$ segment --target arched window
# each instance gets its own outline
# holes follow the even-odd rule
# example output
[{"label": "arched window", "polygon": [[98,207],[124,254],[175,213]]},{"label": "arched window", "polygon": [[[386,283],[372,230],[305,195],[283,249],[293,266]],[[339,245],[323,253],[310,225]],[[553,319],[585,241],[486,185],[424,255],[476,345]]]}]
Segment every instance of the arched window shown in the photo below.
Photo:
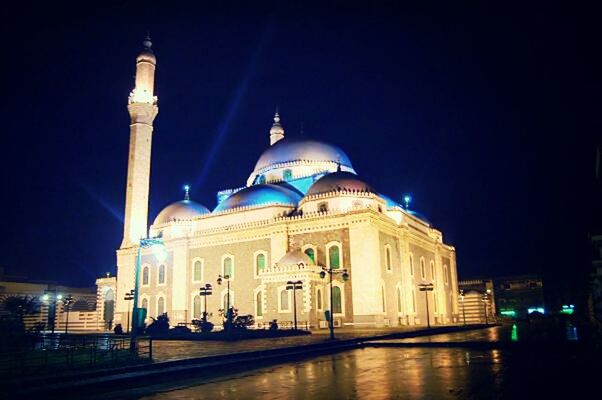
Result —
[{"label": "arched window", "polygon": [[306,248],[304,252],[314,263],[315,265],[315,252],[313,248]]},{"label": "arched window", "polygon": [[225,257],[223,261],[223,272],[224,276],[228,275],[226,276],[232,277],[233,275],[233,261],[231,257]]},{"label": "arched window", "polygon": [[413,276],[414,276],[414,259],[412,254],[409,254],[410,271],[410,275]]},{"label": "arched window", "polygon": [[398,287],[396,291],[397,293],[397,303],[398,307],[397,308],[399,313],[403,312],[402,311],[401,293],[401,289]]},{"label": "arched window", "polygon": [[145,285],[149,285],[149,267],[147,266],[146,265],[143,269],[142,284]]},{"label": "arched window", "polygon": [[414,287],[412,290],[412,312],[416,313],[416,293]]},{"label": "arched window", "polygon": [[318,212],[324,212],[324,213],[328,212],[328,203],[326,202],[322,202],[318,204]]},{"label": "arched window", "polygon": [[196,319],[200,319],[201,317],[201,297],[198,295],[196,295],[193,300],[193,318]]},{"label": "arched window", "polygon": [[157,302],[157,316],[163,315],[165,312],[165,301],[163,297],[159,297],[158,301]]},{"label": "arched window", "polygon": [[436,278],[436,276],[435,265],[433,261],[430,261],[430,265],[431,275],[433,282]]},{"label": "arched window", "polygon": [[420,269],[421,277],[422,279],[426,279],[426,269],[425,262],[424,258],[421,257],[420,262]]},{"label": "arched window", "polygon": [[148,300],[145,298],[143,298],[141,304],[141,308],[146,309],[148,309]]},{"label": "arched window", "polygon": [[340,287],[336,286],[335,285],[332,289],[333,291],[332,296],[333,294],[333,304],[332,306],[334,315],[335,314],[339,313],[338,314],[342,313],[342,306],[341,291]]},{"label": "arched window", "polygon": [[256,274],[259,275],[265,268],[266,261],[266,257],[265,254],[261,253],[258,253],[256,257]]},{"label": "arched window", "polygon": [[340,254],[339,247],[338,245],[334,245],[330,247],[329,247],[328,251],[329,263],[330,268],[334,269],[338,269],[340,266]]},{"label": "arched window", "polygon": [[290,169],[285,169],[283,172],[283,179],[286,180],[291,180],[292,178],[292,170]]},{"label": "arched window", "polygon": [[288,290],[284,289],[280,291],[280,307],[281,311],[289,311],[289,295]]},{"label": "arched window", "polygon": [[165,265],[160,265],[158,271],[158,284],[165,284]]},{"label": "arched window", "polygon": [[196,281],[202,281],[203,277],[203,263],[199,260],[198,260],[194,262],[193,271],[193,280]]},{"label": "arched window", "polygon": [[222,306],[224,310],[228,310],[228,304],[230,308],[233,307],[234,300],[234,296],[232,290],[229,293],[229,295],[227,291],[223,293],[222,302]]},{"label": "arched window", "polygon": [[449,280],[448,275],[448,269],[447,265],[444,265],[443,268],[444,278],[445,284],[448,284]]},{"label": "arched window", "polygon": [[385,247],[385,259],[386,267],[387,271],[392,271],[392,263],[391,252],[391,248],[392,247],[389,246]]},{"label": "arched window", "polygon": [[259,317],[263,316],[263,304],[262,293],[263,292],[259,291],[256,296],[256,316]]},{"label": "arched window", "polygon": [[321,289],[317,289],[316,296],[317,300],[317,308],[318,310],[322,310],[322,294]]},{"label": "arched window", "polygon": [[381,286],[382,305],[382,312],[386,312],[385,295],[385,287],[383,286]]},{"label": "arched window", "polygon": [[113,321],[114,319],[114,309],[115,303],[114,294],[113,290],[110,287],[105,293],[104,307],[104,311],[103,320],[106,322]]}]

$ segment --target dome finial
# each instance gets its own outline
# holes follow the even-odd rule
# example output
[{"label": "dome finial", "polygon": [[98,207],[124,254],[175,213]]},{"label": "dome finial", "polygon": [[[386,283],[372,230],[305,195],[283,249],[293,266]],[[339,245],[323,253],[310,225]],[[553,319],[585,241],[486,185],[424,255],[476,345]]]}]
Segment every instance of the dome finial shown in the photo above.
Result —
[{"label": "dome finial", "polygon": [[412,196],[410,194],[406,194],[405,196],[404,194],[403,200],[405,205],[405,209],[408,210],[409,208],[409,206],[412,200]]},{"label": "dome finial", "polygon": [[152,52],[151,46],[152,48],[152,43],[149,31],[147,31],[145,38],[142,43],[143,45],[144,50],[148,52]]},{"label": "dome finial", "polygon": [[183,188],[185,192],[185,196],[184,200],[190,200],[190,196],[189,192],[190,190],[190,186],[186,184],[186,185],[183,186]]},{"label": "dome finial", "polygon": [[273,117],[274,122],[270,130],[270,145],[273,145],[280,140],[284,138],[284,130],[281,124],[280,123],[280,116],[277,107],[275,112],[274,119]]},{"label": "dome finial", "polygon": [[342,171],[340,157],[338,157],[337,162],[337,172],[341,172]]}]

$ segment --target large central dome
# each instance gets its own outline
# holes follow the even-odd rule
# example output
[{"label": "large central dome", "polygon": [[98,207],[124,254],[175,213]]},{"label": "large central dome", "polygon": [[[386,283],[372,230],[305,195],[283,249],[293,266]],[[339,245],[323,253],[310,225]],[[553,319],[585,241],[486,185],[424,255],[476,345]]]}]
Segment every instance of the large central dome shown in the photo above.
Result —
[{"label": "large central dome", "polygon": [[301,166],[312,168],[313,171],[334,171],[339,164],[344,170],[353,171],[352,164],[345,152],[337,146],[313,140],[303,140],[301,141],[289,140],[285,138],[279,141],[264,151],[257,162],[249,181],[254,182],[257,177],[274,170],[290,167]]}]

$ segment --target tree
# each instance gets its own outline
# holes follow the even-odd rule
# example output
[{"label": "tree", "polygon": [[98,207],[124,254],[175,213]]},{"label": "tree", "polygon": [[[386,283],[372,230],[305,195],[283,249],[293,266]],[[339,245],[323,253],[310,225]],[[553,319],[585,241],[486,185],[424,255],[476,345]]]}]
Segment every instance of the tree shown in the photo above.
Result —
[{"label": "tree", "polygon": [[158,316],[156,319],[152,317],[150,318],[154,321],[146,328],[146,333],[150,335],[163,334],[168,333],[170,327],[169,323],[169,319],[166,312],[163,314]]},{"label": "tree", "polygon": [[24,332],[24,316],[26,315],[35,314],[40,312],[40,303],[37,297],[13,295],[15,296],[10,296],[4,299],[3,304],[4,310],[8,312],[11,318],[17,320]]}]

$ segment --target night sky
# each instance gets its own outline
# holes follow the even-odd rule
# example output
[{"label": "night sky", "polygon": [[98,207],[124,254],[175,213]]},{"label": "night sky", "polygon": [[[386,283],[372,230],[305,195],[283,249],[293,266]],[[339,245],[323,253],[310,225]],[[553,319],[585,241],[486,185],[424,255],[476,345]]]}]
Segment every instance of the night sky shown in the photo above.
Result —
[{"label": "night sky", "polygon": [[213,209],[216,191],[243,185],[262,151],[267,148],[274,109],[279,108],[288,138],[312,138],[336,144],[346,151],[359,175],[378,190],[398,200],[407,192],[414,194],[413,208],[425,214],[444,233],[444,240],[457,248],[459,278],[500,276],[536,272],[551,275],[587,268],[587,185],[594,172],[593,132],[601,132],[600,29],[593,10],[519,6],[448,8],[433,4],[422,8],[383,4],[363,7],[334,3],[326,7],[294,8],[275,4],[233,5],[215,8],[180,5],[165,10],[126,1],[86,8],[49,5],[3,13],[1,74],[2,84],[2,217],[0,265],[10,274],[89,287],[100,274],[115,272],[115,251],[121,242],[129,136],[128,95],[133,86],[135,59],[146,31],[150,30],[157,59],[156,91],[160,111],[155,123],[151,174],[150,223],[162,207],[183,197],[182,184],[193,184],[192,198]]}]

